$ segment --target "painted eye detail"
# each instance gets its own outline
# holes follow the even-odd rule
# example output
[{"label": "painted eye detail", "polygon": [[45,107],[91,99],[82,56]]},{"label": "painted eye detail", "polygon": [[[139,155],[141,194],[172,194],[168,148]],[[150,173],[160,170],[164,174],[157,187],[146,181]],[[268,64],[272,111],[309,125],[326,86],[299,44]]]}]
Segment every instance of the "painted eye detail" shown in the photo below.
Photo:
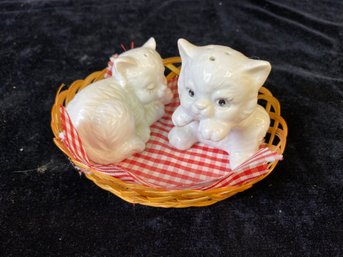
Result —
[{"label": "painted eye detail", "polygon": [[153,84],[149,84],[145,89],[150,92],[154,91],[155,87],[155,85]]},{"label": "painted eye detail", "polygon": [[217,102],[218,105],[222,107],[226,106],[228,103],[229,102],[225,99],[218,99]]},{"label": "painted eye detail", "polygon": [[188,88],[188,93],[190,97],[194,97],[195,94],[193,90],[189,89]]}]

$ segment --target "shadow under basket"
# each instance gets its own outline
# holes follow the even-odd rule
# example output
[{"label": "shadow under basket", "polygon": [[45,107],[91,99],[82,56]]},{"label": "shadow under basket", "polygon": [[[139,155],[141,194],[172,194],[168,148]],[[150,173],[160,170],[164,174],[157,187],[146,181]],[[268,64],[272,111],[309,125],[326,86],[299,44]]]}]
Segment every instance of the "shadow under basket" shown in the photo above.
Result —
[{"label": "shadow under basket", "polygon": [[[92,73],[83,80],[78,80],[72,83],[68,89],[62,90],[64,86],[61,86],[56,95],[55,102],[51,111],[51,127],[54,134],[54,142],[68,157],[76,168],[89,171],[84,173],[86,177],[103,189],[109,191],[128,202],[157,207],[172,207],[177,208],[199,206],[207,206],[232,196],[239,192],[245,191],[254,184],[268,176],[277,165],[278,160],[268,163],[267,172],[262,175],[242,184],[233,186],[226,186],[218,188],[205,190],[185,189],[171,190],[159,189],[135,183],[128,183],[112,176],[100,172],[75,159],[63,142],[60,137],[63,132],[61,121],[60,107],[68,104],[78,91],[92,83],[98,80],[104,79],[106,69]],[[271,93],[268,89],[262,87],[258,93],[259,104],[265,108],[269,115],[271,120],[271,124],[266,136],[265,141],[268,147],[280,154],[284,152],[288,130],[286,122],[281,116],[280,106],[279,102]],[[169,72],[167,78],[168,82],[180,74],[181,61],[179,57],[164,58],[164,64]]]}]

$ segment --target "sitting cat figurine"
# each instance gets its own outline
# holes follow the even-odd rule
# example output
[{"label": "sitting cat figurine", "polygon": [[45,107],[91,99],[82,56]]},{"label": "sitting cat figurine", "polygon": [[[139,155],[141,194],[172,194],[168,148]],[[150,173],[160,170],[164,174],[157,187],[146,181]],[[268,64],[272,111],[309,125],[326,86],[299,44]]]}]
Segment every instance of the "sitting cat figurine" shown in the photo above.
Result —
[{"label": "sitting cat figurine", "polygon": [[151,37],[142,47],[132,49],[121,54],[114,60],[112,71],[113,77],[98,81],[79,91],[66,107],[68,113],[74,126],[77,130],[81,139],[84,148],[90,160],[102,164],[108,164],[120,162],[135,153],[143,151],[146,143],[150,137],[150,125],[164,115],[164,105],[169,103],[172,98],[172,92],[167,86],[166,79],[164,75],[164,66],[160,56],[156,51],[156,41]]},{"label": "sitting cat figurine", "polygon": [[182,65],[181,71],[178,81],[178,91],[180,99],[180,105],[172,115],[172,120],[175,126],[170,132],[168,136],[170,144],[181,150],[186,150],[199,141],[203,143],[223,150],[229,153],[230,167],[234,170],[257,151],[265,136],[270,124],[270,118],[264,108],[257,104],[258,91],[267,78],[271,70],[270,62],[250,59],[241,53],[228,47],[216,45],[211,45],[199,47],[194,45],[183,39],[179,39],[178,44]]}]

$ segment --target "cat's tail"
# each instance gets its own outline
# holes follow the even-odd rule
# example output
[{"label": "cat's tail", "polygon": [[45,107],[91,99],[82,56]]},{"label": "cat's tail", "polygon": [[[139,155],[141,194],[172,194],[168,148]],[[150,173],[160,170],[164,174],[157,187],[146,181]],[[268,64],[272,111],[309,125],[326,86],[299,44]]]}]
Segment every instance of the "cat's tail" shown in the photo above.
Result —
[{"label": "cat's tail", "polygon": [[94,110],[93,114],[88,121],[81,122],[77,128],[83,144],[89,159],[97,163],[106,164],[116,163],[126,158],[127,152],[135,152],[142,151],[142,147],[140,144],[136,144],[136,149],[131,146],[132,149],[127,149],[127,142],[130,142],[135,135],[135,124],[134,115],[127,105],[120,100],[112,99],[102,103]]}]

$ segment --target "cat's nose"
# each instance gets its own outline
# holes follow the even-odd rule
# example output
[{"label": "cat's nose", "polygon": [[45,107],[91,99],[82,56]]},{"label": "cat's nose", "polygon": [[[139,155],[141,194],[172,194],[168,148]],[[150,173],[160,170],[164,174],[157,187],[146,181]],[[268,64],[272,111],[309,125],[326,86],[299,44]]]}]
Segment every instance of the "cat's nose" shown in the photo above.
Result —
[{"label": "cat's nose", "polygon": [[201,100],[197,100],[195,103],[196,108],[200,111],[201,111],[207,108],[209,104],[207,100],[203,100],[199,99]]}]

